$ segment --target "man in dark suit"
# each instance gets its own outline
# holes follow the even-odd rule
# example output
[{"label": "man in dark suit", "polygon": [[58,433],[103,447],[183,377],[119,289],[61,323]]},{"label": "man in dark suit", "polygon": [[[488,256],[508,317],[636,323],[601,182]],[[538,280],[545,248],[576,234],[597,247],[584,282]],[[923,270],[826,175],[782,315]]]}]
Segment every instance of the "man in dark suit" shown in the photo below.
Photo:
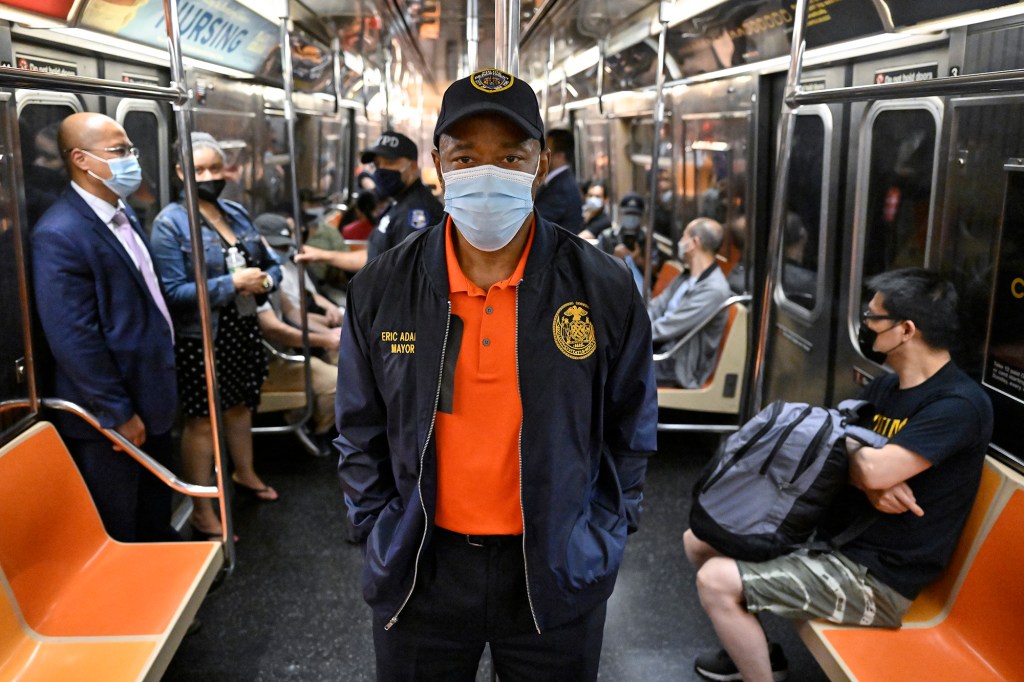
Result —
[{"label": "man in dark suit", "polygon": [[[168,467],[172,452],[170,432],[177,408],[172,326],[144,233],[125,199],[136,190],[142,177],[135,150],[124,129],[114,119],[95,113],[76,113],[63,120],[57,140],[72,184],[36,223],[31,235],[35,300],[39,317],[55,362],[53,394],[83,407],[98,418],[102,426],[116,431]],[[124,452],[116,452],[112,442],[77,416],[59,412],[54,419],[88,486],[109,534],[119,541],[147,541],[176,539],[176,534],[170,526],[171,491]]]},{"label": "man in dark suit", "polygon": [[572,133],[567,130],[552,130],[547,133],[546,142],[550,155],[549,171],[535,199],[535,208],[542,217],[583,238],[593,239],[597,236],[586,229],[583,219],[583,206],[580,192],[570,162],[574,155],[574,142]]}]

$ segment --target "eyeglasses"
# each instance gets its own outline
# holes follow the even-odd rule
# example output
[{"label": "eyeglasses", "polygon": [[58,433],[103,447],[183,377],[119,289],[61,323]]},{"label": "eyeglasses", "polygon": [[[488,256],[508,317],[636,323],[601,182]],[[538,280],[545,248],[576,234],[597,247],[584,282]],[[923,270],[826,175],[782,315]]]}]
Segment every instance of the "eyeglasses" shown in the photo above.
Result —
[{"label": "eyeglasses", "polygon": [[[131,156],[137,158],[139,157],[140,153],[137,147],[133,146],[119,146],[115,147],[95,149],[79,148],[84,151],[93,152],[106,152],[114,155],[115,158],[124,158],[130,155]],[[68,152],[72,150],[64,150]]]},{"label": "eyeglasses", "polygon": [[896,321],[904,319],[898,317],[886,314],[876,314],[872,313],[866,308],[862,313],[862,319],[865,321],[888,320]]}]

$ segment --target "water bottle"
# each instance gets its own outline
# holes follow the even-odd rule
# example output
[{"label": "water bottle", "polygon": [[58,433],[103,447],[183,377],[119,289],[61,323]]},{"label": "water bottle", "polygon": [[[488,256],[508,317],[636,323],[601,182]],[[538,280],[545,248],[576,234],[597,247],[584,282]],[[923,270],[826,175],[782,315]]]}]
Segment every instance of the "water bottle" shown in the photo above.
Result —
[{"label": "water bottle", "polygon": [[[230,246],[226,255],[226,265],[229,272],[234,273],[234,272],[247,267],[246,259],[236,246]],[[257,311],[255,299],[250,295],[246,296],[236,295],[235,300],[236,308],[240,316],[248,316],[255,315]]]},{"label": "water bottle", "polygon": [[226,265],[229,272],[233,273],[236,271],[246,267],[246,261],[244,257],[240,252],[236,246],[230,246],[226,256]]}]

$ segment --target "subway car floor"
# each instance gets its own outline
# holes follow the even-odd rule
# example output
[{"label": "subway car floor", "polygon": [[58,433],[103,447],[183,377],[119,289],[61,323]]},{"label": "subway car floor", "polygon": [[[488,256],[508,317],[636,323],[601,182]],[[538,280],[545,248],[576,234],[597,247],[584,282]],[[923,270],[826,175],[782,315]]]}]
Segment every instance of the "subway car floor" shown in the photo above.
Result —
[{"label": "subway car floor", "polygon": [[[344,541],[343,499],[334,474],[335,458],[310,458],[291,435],[256,435],[257,469],[282,495],[277,503],[261,503],[245,497],[236,500],[237,565],[233,575],[210,593],[199,612],[201,628],[183,641],[164,678],[168,681],[319,680],[358,682],[374,680],[374,663],[369,611],[360,594],[361,547]],[[686,527],[691,485],[714,449],[717,439],[707,435],[661,434],[658,455],[650,461],[640,532],[631,536],[614,593],[609,604],[599,679],[614,682],[699,681],[693,669],[694,655],[717,646],[711,626],[698,603],[692,569],[685,559],[680,537]],[[763,620],[772,640],[782,642],[790,662],[790,679],[799,682],[819,682],[827,679],[787,621],[770,617]],[[476,679],[483,681],[492,679],[486,652]]]}]

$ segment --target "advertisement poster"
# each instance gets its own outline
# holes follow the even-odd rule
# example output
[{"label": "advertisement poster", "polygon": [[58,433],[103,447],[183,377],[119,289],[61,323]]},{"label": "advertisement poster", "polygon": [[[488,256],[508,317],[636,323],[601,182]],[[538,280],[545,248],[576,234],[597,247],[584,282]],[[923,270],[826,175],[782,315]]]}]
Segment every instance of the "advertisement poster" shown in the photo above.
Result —
[{"label": "advertisement poster", "polygon": [[[178,7],[179,27],[183,54],[189,57],[250,73],[260,73],[264,64],[272,55],[279,41],[279,29],[277,25],[245,7],[230,0],[180,0]],[[160,49],[166,49],[167,39],[162,0],[89,0],[80,22],[80,26]]]},{"label": "advertisement poster", "polygon": [[992,310],[985,359],[983,383],[990,388],[1024,404],[1024,172],[1009,172],[1003,223],[995,274]]},{"label": "advertisement poster", "polygon": [[51,17],[60,20],[66,20],[71,10],[73,4],[73,0],[5,0],[4,5]]}]

